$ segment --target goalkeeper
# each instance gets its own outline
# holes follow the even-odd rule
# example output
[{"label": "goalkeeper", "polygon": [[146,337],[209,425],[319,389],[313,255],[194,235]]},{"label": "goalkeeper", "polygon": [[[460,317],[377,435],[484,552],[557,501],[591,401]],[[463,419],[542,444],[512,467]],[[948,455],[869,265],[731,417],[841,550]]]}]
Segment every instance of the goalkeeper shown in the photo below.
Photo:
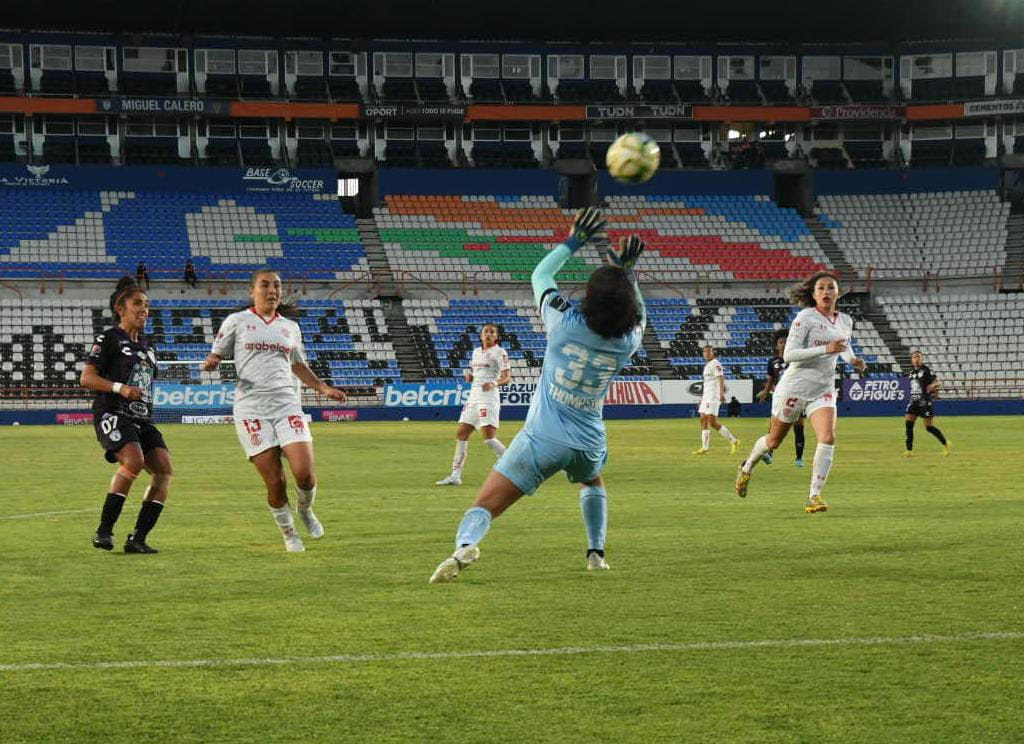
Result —
[{"label": "goalkeeper", "polygon": [[548,336],[541,378],[523,427],[492,470],[457,529],[454,554],[441,563],[430,578],[431,583],[453,581],[462,569],[479,558],[479,545],[493,521],[525,494],[531,494],[546,480],[563,469],[571,482],[581,483],[580,504],[588,541],[587,570],[608,569],[604,554],[607,513],[607,495],[601,473],[607,460],[606,438],[602,416],[603,402],[611,381],[641,345],[646,314],[633,269],[646,244],[636,235],[621,239],[618,250],[605,250],[608,265],[597,268],[589,278],[581,305],[571,305],[559,292],[554,277],[564,263],[604,227],[605,219],[600,210],[589,208],[577,212],[569,237],[539,262],[532,275],[533,292]]}]

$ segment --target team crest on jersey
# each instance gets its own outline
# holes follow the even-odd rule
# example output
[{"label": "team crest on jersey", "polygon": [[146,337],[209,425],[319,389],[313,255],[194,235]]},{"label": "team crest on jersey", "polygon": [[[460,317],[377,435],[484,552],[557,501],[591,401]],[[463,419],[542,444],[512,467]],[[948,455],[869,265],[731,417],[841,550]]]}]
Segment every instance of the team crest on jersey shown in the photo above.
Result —
[{"label": "team crest on jersey", "polygon": [[305,427],[305,422],[303,416],[299,415],[289,415],[288,420],[289,426],[297,433],[301,433]]},{"label": "team crest on jersey", "polygon": [[258,446],[262,443],[262,439],[259,433],[254,432],[250,434],[250,441],[253,446]]}]

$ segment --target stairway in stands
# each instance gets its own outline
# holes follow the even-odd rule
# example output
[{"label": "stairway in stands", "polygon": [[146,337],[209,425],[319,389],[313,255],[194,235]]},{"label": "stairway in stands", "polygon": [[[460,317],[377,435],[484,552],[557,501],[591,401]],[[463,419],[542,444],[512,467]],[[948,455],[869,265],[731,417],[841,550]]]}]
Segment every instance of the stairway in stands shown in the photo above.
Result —
[{"label": "stairway in stands", "polygon": [[663,348],[653,328],[649,324],[645,327],[642,344],[647,353],[647,358],[655,374],[662,379],[674,379],[676,375],[668,357],[668,352]]},{"label": "stairway in stands", "polygon": [[392,273],[376,223],[373,219],[356,219],[357,227],[366,255],[368,265],[380,295],[391,296],[396,294],[394,277]]},{"label": "stairway in stands", "polygon": [[817,215],[803,218],[810,229],[813,236],[835,269],[839,271],[841,277],[847,276],[855,277],[855,268],[846,261],[840,248],[833,240],[827,228],[821,224]]},{"label": "stairway in stands", "polygon": [[1019,291],[1024,290],[1024,214],[1018,213],[1009,215],[1007,220],[1006,261],[1003,276],[1003,286],[1005,290],[1014,290]]},{"label": "stairway in stands", "polygon": [[865,318],[871,322],[880,336],[899,365],[904,374],[908,373],[911,368],[910,358],[911,350],[907,348],[889,322],[884,310],[876,304],[868,302],[862,303]]},{"label": "stairway in stands", "polygon": [[401,376],[403,382],[424,382],[426,378],[426,372],[416,348],[413,337],[413,332],[406,319],[401,298],[396,296],[380,298],[384,307],[384,313]]},{"label": "stairway in stands", "polygon": [[402,299],[398,294],[395,278],[389,264],[375,219],[357,219],[357,225],[367,258],[367,262],[377,289],[378,297],[381,301],[402,379],[406,382],[423,382],[426,378],[425,370],[416,349],[412,331],[408,325],[402,303]]}]

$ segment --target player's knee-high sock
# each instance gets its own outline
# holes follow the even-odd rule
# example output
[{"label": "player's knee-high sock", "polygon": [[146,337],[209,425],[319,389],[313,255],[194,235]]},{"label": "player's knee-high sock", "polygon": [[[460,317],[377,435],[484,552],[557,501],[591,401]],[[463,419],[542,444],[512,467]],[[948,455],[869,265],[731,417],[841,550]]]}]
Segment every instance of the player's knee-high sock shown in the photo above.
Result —
[{"label": "player's knee-high sock", "polygon": [[834,445],[830,445],[818,443],[816,447],[813,463],[810,490],[811,496],[819,496],[826,482],[832,464],[834,452]]},{"label": "player's knee-high sock", "polygon": [[283,533],[287,535],[294,531],[294,523],[292,513],[287,502],[281,507],[269,507],[275,521]]},{"label": "player's knee-high sock", "polygon": [[457,440],[455,444],[455,450],[452,465],[452,474],[459,477],[466,461],[468,450],[468,440]]},{"label": "player's knee-high sock", "polygon": [[164,505],[162,502],[151,500],[143,502],[133,531],[136,540],[144,542],[146,537],[153,528],[161,515]]},{"label": "player's knee-high sock", "polygon": [[710,445],[710,429],[701,429],[701,443],[702,449],[709,449]]},{"label": "player's knee-high sock", "polygon": [[107,493],[105,501],[102,509],[100,522],[97,532],[107,535],[112,534],[114,525],[120,516],[126,497],[123,493]]},{"label": "player's knee-high sock", "polygon": [[484,440],[484,444],[490,448],[498,458],[505,453],[506,448],[501,441],[500,442],[496,437]]},{"label": "player's knee-high sock", "polygon": [[489,530],[492,518],[490,511],[482,507],[471,507],[464,514],[457,531],[455,542],[456,550],[467,545],[474,545],[480,542]]},{"label": "player's knee-high sock", "polygon": [[911,421],[905,421],[905,433],[906,431],[905,443],[906,451],[912,451],[914,443],[914,426],[915,422]]},{"label": "player's knee-high sock", "polygon": [[718,433],[724,437],[731,442],[736,439],[725,425],[721,425],[719,429],[718,428]]},{"label": "player's knee-high sock", "polygon": [[305,490],[296,486],[297,502],[298,508],[307,511],[312,508],[314,502],[316,497],[317,486],[314,484],[311,489]]},{"label": "player's knee-high sock", "polygon": [[804,426],[798,423],[793,426],[794,434],[796,455],[796,459],[802,460],[805,446],[805,437]]},{"label": "player's knee-high sock", "polygon": [[761,459],[766,452],[770,451],[767,441],[767,434],[758,439],[755,443],[747,459],[742,465],[743,472],[751,473],[753,469]]},{"label": "player's knee-high sock", "polygon": [[588,539],[588,549],[603,551],[605,541],[607,522],[607,497],[606,490],[599,486],[584,486],[580,492],[580,499],[581,511]]},{"label": "player's knee-high sock", "polygon": [[946,445],[947,443],[945,438],[943,434],[937,427],[933,426],[927,426],[926,430],[938,439],[942,445]]}]

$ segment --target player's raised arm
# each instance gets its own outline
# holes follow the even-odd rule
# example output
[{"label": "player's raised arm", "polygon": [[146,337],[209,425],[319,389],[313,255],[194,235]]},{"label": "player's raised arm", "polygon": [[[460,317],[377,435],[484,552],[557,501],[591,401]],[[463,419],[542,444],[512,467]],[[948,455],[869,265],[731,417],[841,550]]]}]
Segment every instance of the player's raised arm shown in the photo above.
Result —
[{"label": "player's raised arm", "polygon": [[587,243],[596,233],[602,230],[606,222],[603,214],[598,208],[588,207],[577,212],[569,235],[565,241],[554,249],[538,263],[530,277],[536,304],[540,307],[545,296],[552,291],[558,291],[554,277],[568,259]]},{"label": "player's raised arm", "polygon": [[637,235],[632,235],[619,239],[618,250],[610,248],[605,250],[605,256],[609,264],[625,269],[632,283],[637,300],[640,317],[639,325],[642,329],[646,324],[646,307],[639,286],[638,277],[635,271],[635,265],[646,248],[645,241]]}]

